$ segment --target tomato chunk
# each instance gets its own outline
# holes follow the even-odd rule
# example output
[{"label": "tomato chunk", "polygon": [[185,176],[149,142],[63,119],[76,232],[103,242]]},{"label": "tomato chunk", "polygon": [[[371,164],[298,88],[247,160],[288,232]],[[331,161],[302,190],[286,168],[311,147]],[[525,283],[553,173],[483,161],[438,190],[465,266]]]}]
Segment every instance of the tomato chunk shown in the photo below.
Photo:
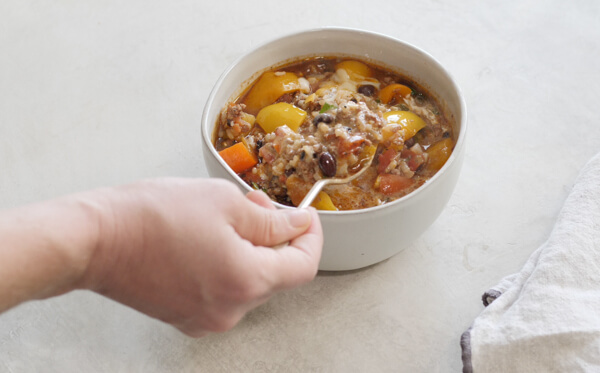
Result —
[{"label": "tomato chunk", "polygon": [[378,156],[378,162],[377,170],[379,174],[384,173],[386,169],[393,159],[396,157],[397,153],[394,149],[388,149],[386,150]]},{"label": "tomato chunk", "polygon": [[405,189],[410,187],[414,184],[414,180],[404,176],[392,174],[382,174],[377,177],[376,184],[382,194],[388,195],[397,193]]}]

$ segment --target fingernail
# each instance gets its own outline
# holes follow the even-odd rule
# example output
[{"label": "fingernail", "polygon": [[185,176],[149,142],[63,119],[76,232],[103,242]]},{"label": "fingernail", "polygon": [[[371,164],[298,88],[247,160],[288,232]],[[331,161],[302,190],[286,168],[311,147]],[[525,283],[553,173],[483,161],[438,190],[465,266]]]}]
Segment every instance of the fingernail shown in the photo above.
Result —
[{"label": "fingernail", "polygon": [[311,216],[308,210],[304,209],[296,209],[292,210],[288,210],[287,215],[288,220],[291,226],[295,228],[301,228],[306,227],[310,224]]}]

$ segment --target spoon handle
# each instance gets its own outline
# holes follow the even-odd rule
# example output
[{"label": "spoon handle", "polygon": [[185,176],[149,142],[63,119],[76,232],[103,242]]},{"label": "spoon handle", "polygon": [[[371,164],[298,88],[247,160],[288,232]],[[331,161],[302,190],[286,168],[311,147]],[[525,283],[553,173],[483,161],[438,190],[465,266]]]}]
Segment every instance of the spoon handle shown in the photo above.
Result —
[{"label": "spoon handle", "polygon": [[305,208],[309,206],[313,201],[321,190],[327,183],[327,179],[321,179],[314,184],[301,202],[297,207],[298,208]]},{"label": "spoon handle", "polygon": [[[305,208],[309,206],[321,190],[323,186],[327,184],[327,179],[323,179],[318,181],[314,184],[301,202],[296,208]],[[273,246],[273,249],[279,249],[284,247],[288,245],[290,241],[284,242],[277,245]]]}]

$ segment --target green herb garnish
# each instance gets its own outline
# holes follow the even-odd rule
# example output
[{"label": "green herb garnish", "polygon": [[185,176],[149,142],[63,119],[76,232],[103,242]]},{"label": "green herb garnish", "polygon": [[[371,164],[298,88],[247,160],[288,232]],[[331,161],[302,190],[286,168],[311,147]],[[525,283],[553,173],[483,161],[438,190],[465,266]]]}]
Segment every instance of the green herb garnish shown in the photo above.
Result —
[{"label": "green herb garnish", "polygon": [[332,109],[338,108],[336,106],[328,103],[325,103],[322,107],[319,113],[324,113]]}]

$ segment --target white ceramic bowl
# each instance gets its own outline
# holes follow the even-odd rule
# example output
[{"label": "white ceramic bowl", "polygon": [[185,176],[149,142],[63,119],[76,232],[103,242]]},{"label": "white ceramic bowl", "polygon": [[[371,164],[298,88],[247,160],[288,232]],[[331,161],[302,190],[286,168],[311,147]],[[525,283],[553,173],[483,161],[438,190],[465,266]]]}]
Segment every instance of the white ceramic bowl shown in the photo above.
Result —
[{"label": "white ceramic bowl", "polygon": [[[225,178],[234,182],[244,191],[252,190],[220,158],[211,141],[216,121],[221,109],[240,94],[244,88],[270,67],[300,57],[337,54],[360,57],[393,69],[412,78],[436,97],[454,121],[457,139],[454,151],[442,169],[424,185],[405,197],[384,205],[361,210],[333,212],[329,211],[319,211],[325,237],[323,253],[319,268],[323,270],[349,270],[364,267],[384,260],[405,249],[434,222],[449,200],[458,178],[462,164],[467,123],[465,103],[458,87],[446,70],[429,54],[405,42],[383,35],[355,29],[326,27],[297,33],[282,37],[262,45],[238,58],[219,78],[207,101],[202,118],[202,128],[204,159],[210,176]],[[279,208],[291,208],[277,203]]]}]

